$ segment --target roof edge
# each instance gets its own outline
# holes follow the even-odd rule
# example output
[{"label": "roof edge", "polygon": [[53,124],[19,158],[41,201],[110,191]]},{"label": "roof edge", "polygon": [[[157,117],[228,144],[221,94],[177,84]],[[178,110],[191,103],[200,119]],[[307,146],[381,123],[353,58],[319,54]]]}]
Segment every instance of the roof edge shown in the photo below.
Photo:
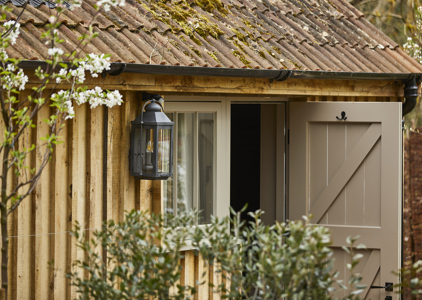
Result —
[{"label": "roof edge", "polygon": [[[282,70],[260,69],[245,69],[231,68],[203,67],[158,65],[127,63],[117,63],[111,63],[111,69],[104,73],[102,77],[111,76],[117,76],[123,73],[138,73],[160,75],[173,75],[196,76],[223,77],[260,78],[267,78],[273,81],[282,81],[289,78],[296,79],[314,79],[337,80],[367,80],[408,81],[415,77],[422,78],[422,73],[380,73],[358,72],[315,71],[305,70]],[[35,69],[40,66],[43,68],[47,66],[46,61],[27,60],[19,62],[19,67],[26,69]]]}]

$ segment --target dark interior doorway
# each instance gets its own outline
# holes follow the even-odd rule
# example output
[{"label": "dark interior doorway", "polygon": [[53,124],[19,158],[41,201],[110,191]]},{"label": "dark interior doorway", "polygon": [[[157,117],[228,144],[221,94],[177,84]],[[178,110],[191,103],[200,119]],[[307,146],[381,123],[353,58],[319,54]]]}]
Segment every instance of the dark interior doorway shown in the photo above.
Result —
[{"label": "dark interior doorway", "polygon": [[247,212],[254,211],[260,209],[260,174],[261,116],[261,104],[231,104],[231,175],[230,204],[235,211],[239,211],[248,203],[247,210],[242,214],[242,218],[247,219]]}]

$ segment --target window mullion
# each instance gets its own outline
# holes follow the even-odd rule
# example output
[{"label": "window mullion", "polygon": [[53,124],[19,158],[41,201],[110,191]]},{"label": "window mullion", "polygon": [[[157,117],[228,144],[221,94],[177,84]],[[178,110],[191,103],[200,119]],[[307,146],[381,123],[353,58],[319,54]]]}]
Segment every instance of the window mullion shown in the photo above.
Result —
[{"label": "window mullion", "polygon": [[194,153],[193,157],[194,161],[193,168],[194,171],[193,178],[194,183],[193,188],[193,208],[197,210],[199,209],[199,182],[198,177],[199,169],[198,171],[199,166],[198,159],[198,112],[195,112],[194,117],[195,126],[194,127],[194,149],[193,153]]},{"label": "window mullion", "polygon": [[173,211],[174,215],[177,215],[177,196],[178,190],[177,192],[178,172],[178,166],[177,168],[178,160],[177,162],[178,154],[178,146],[177,148],[179,135],[178,133],[179,129],[178,122],[178,113],[174,111],[174,128],[173,145],[177,145],[173,148],[173,178],[173,196],[172,194],[173,202]]}]

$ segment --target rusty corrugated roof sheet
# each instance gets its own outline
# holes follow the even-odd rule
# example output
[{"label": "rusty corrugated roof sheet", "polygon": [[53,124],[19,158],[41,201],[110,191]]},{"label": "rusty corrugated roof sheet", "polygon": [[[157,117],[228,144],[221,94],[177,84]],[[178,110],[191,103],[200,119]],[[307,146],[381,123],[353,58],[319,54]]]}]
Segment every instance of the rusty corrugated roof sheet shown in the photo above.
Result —
[{"label": "rusty corrugated roof sheet", "polygon": [[[94,29],[100,35],[84,48],[85,53],[111,53],[113,62],[189,66],[239,68],[338,71],[355,72],[408,73],[422,73],[422,67],[402,51],[399,46],[365,19],[362,13],[349,4],[346,0],[212,0],[126,0],[126,6],[113,8],[108,12],[101,11],[92,24]],[[48,46],[42,41],[41,36],[46,30],[45,25],[51,10],[46,4],[37,7],[29,6],[21,18],[21,34],[18,43],[8,49],[9,56],[32,60],[45,60]],[[85,33],[89,25],[89,21],[95,13],[93,0],[83,0],[82,7],[66,11],[61,18],[60,34],[65,41],[61,46],[64,50],[71,51],[79,42],[78,38]],[[14,0],[7,5],[12,8],[12,12],[8,13],[8,19],[16,19],[22,8],[12,4]]]}]

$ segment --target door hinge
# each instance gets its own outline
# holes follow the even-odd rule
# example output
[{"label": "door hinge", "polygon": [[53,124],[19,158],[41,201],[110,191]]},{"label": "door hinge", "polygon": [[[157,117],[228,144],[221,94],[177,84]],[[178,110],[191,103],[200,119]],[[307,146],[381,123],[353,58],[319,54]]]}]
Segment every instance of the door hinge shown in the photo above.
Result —
[{"label": "door hinge", "polygon": [[393,291],[393,283],[391,282],[385,282],[385,286],[370,286],[371,289],[384,289],[389,292]]}]

